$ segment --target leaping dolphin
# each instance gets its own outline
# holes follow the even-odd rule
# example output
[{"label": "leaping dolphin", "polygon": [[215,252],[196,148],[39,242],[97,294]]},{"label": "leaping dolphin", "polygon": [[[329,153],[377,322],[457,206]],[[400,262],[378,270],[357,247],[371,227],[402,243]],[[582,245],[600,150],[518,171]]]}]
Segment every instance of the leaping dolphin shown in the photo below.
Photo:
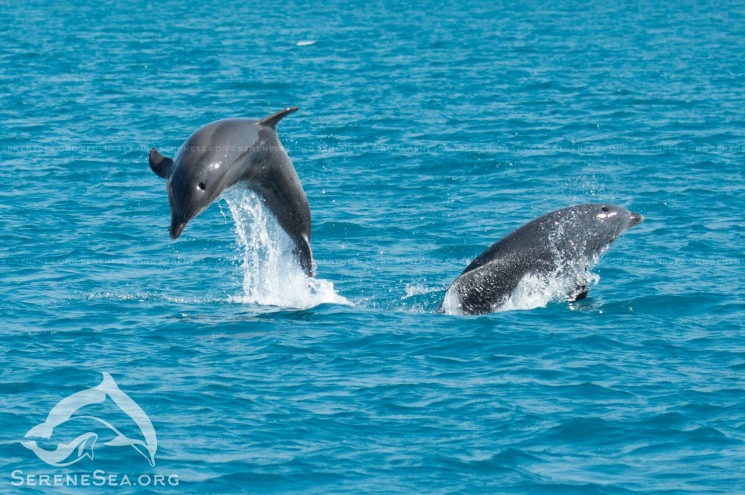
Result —
[{"label": "leaping dolphin", "polygon": [[177,239],[189,221],[208,207],[223,191],[240,182],[257,192],[295,245],[295,252],[303,269],[308,276],[313,276],[313,259],[310,245],[311,231],[311,217],[309,204],[296,171],[280,142],[276,130],[278,124],[287,114],[297,111],[298,107],[290,107],[260,120],[246,119],[226,119],[207,124],[191,135],[182,146],[173,159],[162,156],[154,147],[150,150],[149,161],[151,169],[159,176],[165,179],[171,210],[170,238]]},{"label": "leaping dolphin", "polygon": [[[448,288],[445,297],[437,310],[451,313],[480,314],[492,312],[504,303],[525,276],[531,275],[544,278],[565,268],[580,265],[590,268],[608,248],[613,241],[626,230],[642,222],[643,216],[638,213],[633,213],[622,207],[605,204],[584,204],[553,211],[526,224],[495,243],[470,263]],[[577,300],[586,297],[588,288],[584,286],[570,287],[569,300]]]}]

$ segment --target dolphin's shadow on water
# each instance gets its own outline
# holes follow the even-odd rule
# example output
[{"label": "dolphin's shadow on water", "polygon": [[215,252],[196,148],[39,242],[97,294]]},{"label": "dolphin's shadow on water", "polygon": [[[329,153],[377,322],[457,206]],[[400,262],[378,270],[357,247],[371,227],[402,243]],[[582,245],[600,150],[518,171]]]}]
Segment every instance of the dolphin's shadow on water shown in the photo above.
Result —
[{"label": "dolphin's shadow on water", "polygon": [[[296,171],[278,138],[276,127],[285,116],[297,110],[294,106],[260,120],[244,119],[227,119],[205,125],[189,137],[173,159],[164,157],[153,148],[149,156],[150,167],[156,174],[165,179],[171,211],[170,235],[173,240],[180,236],[188,222],[221,196],[226,198],[235,223],[238,242],[244,253],[244,299],[236,301],[271,305],[308,307],[325,302],[349,303],[334,292],[332,283],[314,280],[315,267],[310,246],[311,224],[310,207]],[[589,271],[619,235],[643,220],[641,215],[610,204],[583,204],[554,211],[533,220],[498,241],[471,262],[448,288],[435,311],[450,314],[479,314],[544,305],[551,300],[565,298],[570,301],[583,299],[596,279]],[[304,293],[330,292],[337,300],[305,298]],[[254,194],[236,194],[238,184]],[[299,275],[293,262],[285,263],[287,259],[295,259],[303,271]],[[272,229],[275,219],[279,229]],[[270,214],[264,216],[264,206]]]}]

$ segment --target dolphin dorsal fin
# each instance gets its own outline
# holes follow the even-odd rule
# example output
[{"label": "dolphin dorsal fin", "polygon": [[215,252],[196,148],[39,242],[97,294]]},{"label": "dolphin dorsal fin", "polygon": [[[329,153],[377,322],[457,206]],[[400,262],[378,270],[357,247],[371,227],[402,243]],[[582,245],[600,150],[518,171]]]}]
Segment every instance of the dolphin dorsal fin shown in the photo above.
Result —
[{"label": "dolphin dorsal fin", "polygon": [[162,156],[155,148],[152,148],[149,155],[149,163],[152,170],[160,177],[166,179],[170,173],[170,170],[173,164],[173,159]]},{"label": "dolphin dorsal fin", "polygon": [[298,110],[298,107],[289,107],[276,113],[264,118],[259,121],[259,125],[266,126],[276,129],[278,124],[285,116]]}]

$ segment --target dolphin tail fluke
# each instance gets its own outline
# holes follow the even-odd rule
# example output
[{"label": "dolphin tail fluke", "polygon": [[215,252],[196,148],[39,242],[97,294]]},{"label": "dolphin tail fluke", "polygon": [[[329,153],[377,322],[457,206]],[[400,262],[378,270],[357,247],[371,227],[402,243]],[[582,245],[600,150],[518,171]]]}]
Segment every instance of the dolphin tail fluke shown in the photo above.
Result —
[{"label": "dolphin tail fluke", "polygon": [[160,177],[165,179],[168,177],[171,168],[173,164],[173,159],[162,156],[155,148],[152,148],[149,155],[149,163],[152,170]]},{"label": "dolphin tail fluke", "polygon": [[258,121],[259,125],[270,127],[273,129],[276,129],[277,125],[283,118],[289,114],[300,109],[297,107],[289,107]]}]

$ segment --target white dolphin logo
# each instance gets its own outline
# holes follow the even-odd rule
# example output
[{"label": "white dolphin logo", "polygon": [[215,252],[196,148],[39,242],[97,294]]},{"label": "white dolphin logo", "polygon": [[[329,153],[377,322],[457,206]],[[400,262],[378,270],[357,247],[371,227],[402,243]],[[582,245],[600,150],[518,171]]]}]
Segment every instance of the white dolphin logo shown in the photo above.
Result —
[{"label": "white dolphin logo", "polygon": [[[52,409],[44,422],[34,427],[25,435],[25,439],[36,438],[50,439],[54,428],[72,419],[83,419],[92,420],[102,424],[114,432],[115,438],[103,444],[107,446],[131,446],[146,458],[152,467],[155,463],[155,455],[157,448],[157,438],[151,421],[142,409],[130,397],[120,390],[111,375],[104,371],[102,382],[95,387],[75,393],[63,399]],[[95,432],[85,432],[67,444],[59,444],[55,450],[45,450],[38,446],[36,440],[25,440],[20,443],[32,451],[43,461],[54,466],[67,466],[75,463],[86,457],[93,460],[93,447],[98,437]],[[125,436],[115,427],[101,418],[84,415],[73,415],[82,407],[103,402],[109,397],[119,408],[135,422],[143,436],[144,440],[132,439]],[[68,460],[75,449],[77,453],[72,460]]]}]

